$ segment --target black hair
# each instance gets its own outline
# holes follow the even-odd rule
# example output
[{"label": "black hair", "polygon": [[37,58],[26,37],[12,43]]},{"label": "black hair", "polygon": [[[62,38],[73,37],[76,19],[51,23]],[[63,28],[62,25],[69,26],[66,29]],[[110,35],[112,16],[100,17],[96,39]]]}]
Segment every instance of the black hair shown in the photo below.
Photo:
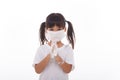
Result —
[{"label": "black hair", "polygon": [[48,40],[46,39],[45,34],[45,29],[54,27],[55,25],[61,28],[65,28],[66,22],[68,23],[67,37],[67,38],[69,42],[72,46],[73,50],[74,49],[75,37],[75,35],[73,27],[71,22],[66,20],[65,19],[63,15],[59,13],[52,13],[48,15],[45,22],[42,23],[39,30],[40,40],[41,44],[45,44],[43,43]]}]

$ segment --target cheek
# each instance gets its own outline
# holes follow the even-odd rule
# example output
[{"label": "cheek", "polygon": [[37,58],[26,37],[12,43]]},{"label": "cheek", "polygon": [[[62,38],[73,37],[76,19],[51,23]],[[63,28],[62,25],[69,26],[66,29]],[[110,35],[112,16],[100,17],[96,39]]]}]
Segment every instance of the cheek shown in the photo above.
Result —
[{"label": "cheek", "polygon": [[51,31],[49,29],[45,29],[45,34],[47,31]]}]

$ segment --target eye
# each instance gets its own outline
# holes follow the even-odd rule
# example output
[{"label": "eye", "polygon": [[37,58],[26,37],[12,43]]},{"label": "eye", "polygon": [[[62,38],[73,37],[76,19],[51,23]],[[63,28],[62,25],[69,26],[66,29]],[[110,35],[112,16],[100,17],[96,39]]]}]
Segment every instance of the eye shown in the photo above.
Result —
[{"label": "eye", "polygon": [[64,28],[60,28],[57,30],[62,30]]},{"label": "eye", "polygon": [[63,30],[63,28],[59,28],[58,31]]},{"label": "eye", "polygon": [[59,28],[58,31],[63,29]]},{"label": "eye", "polygon": [[53,29],[51,28],[48,30],[53,31]]}]

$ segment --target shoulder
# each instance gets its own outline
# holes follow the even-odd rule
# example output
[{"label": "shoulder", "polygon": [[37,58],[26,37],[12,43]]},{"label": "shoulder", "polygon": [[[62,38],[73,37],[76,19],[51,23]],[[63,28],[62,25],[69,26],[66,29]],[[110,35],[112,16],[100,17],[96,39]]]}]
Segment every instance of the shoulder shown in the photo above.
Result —
[{"label": "shoulder", "polygon": [[69,52],[73,52],[73,50],[71,46],[69,45],[64,45],[64,49],[62,50]]},{"label": "shoulder", "polygon": [[68,45],[64,45],[64,49],[69,49],[73,50],[71,46],[67,44]]},{"label": "shoulder", "polygon": [[40,45],[37,49],[37,51],[42,51],[40,52],[48,51],[49,50],[49,46],[48,48],[47,44],[43,44],[45,45]]},{"label": "shoulder", "polygon": [[40,49],[44,49],[48,48],[47,44],[43,44],[45,45],[41,45],[37,48]]}]

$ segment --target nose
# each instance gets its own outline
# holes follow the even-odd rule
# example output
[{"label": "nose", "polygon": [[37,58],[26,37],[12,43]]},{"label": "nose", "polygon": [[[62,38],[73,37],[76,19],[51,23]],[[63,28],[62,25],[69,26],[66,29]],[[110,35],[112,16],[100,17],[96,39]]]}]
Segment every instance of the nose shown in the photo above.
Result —
[{"label": "nose", "polygon": [[53,31],[58,31],[58,26],[55,25],[53,28]]}]

